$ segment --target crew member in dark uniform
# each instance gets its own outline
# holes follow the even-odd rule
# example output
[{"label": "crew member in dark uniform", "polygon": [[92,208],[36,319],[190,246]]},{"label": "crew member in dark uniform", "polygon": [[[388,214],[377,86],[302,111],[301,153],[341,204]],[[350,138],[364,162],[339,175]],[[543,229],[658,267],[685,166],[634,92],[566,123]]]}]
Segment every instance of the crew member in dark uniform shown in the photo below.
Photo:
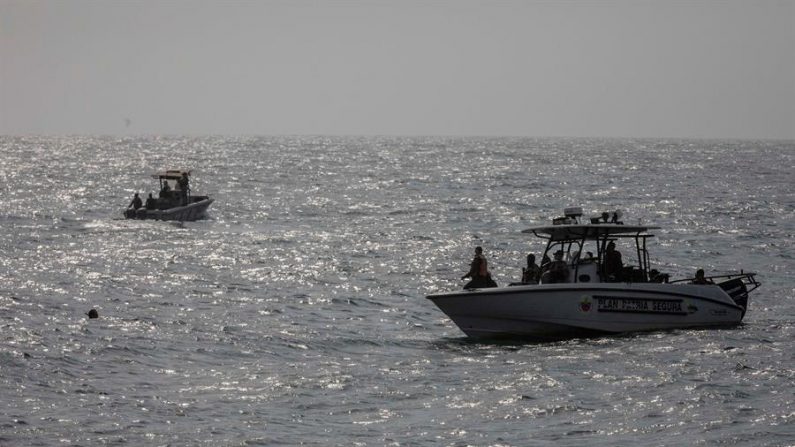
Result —
[{"label": "crew member in dark uniform", "polygon": [[135,193],[133,198],[131,202],[128,206],[128,208],[132,207],[135,211],[142,207],[143,204],[141,199],[140,198],[138,193]]},{"label": "crew member in dark uniform", "polygon": [[182,201],[182,205],[186,205],[188,202],[189,180],[188,174],[185,172],[183,172],[181,177],[177,181],[180,188],[180,192]]},{"label": "crew member in dark uniform", "polygon": [[160,198],[165,200],[167,204],[169,202],[170,202],[172,196],[171,191],[170,185],[167,181],[163,181],[162,189],[160,191],[159,196]]},{"label": "crew member in dark uniform", "polygon": [[147,199],[145,204],[145,208],[148,210],[153,210],[157,208],[157,203],[156,199],[153,198],[152,193],[149,193],[149,195]]},{"label": "crew member in dark uniform", "polygon": [[622,280],[623,263],[621,253],[615,249],[615,243],[611,240],[607,245],[604,257],[604,270],[608,281],[614,282]]},{"label": "crew member in dark uniform", "polygon": [[541,269],[535,262],[535,255],[531,254],[527,254],[527,267],[522,269],[522,284],[537,284],[540,278],[541,274]]},{"label": "crew member in dark uniform", "polygon": [[547,264],[545,271],[541,278],[541,282],[545,284],[548,283],[563,283],[568,281],[570,273],[570,270],[567,264],[563,259],[564,252],[561,250],[557,250],[554,255],[554,261]]},{"label": "crew member in dark uniform", "polygon": [[710,279],[705,277],[705,271],[702,269],[698,269],[696,272],[695,277],[692,281],[691,283],[694,284],[703,285],[714,284],[714,282]]}]

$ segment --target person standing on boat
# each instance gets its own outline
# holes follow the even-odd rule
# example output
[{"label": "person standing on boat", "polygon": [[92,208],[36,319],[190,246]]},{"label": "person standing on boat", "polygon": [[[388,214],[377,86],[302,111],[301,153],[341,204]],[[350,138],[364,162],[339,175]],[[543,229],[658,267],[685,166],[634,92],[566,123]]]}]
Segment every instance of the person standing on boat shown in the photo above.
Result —
[{"label": "person standing on boat", "polygon": [[539,266],[535,263],[535,256],[532,254],[527,254],[527,266],[522,269],[522,284],[537,284],[540,278],[541,274],[541,270]]},{"label": "person standing on boat", "polygon": [[180,192],[182,200],[182,205],[186,205],[188,202],[189,180],[187,172],[183,172],[181,177],[178,180],[178,184],[180,188]]},{"label": "person standing on boat", "polygon": [[470,269],[468,273],[464,275],[461,279],[472,278],[464,287],[466,289],[478,288],[497,287],[497,284],[492,279],[489,271],[488,270],[488,264],[483,252],[482,247],[478,246],[475,249],[475,255],[473,260],[470,265]]},{"label": "person standing on boat", "polygon": [[134,193],[134,196],[131,202],[128,206],[128,208],[132,207],[135,211],[142,207],[143,204],[141,199],[140,198],[138,193]]},{"label": "person standing on boat", "polygon": [[621,253],[615,249],[615,243],[611,240],[607,245],[604,257],[604,269],[607,279],[612,282],[621,280],[621,276],[623,268],[623,263]]}]

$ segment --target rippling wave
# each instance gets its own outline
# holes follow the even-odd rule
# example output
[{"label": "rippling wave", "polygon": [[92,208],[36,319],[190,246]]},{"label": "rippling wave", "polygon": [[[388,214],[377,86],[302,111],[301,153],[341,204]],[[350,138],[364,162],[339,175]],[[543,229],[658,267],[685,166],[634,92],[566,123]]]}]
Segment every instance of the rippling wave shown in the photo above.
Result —
[{"label": "rippling wave", "polygon": [[[795,233],[795,142],[781,141],[626,140],[497,138],[277,137],[227,138],[0,137],[0,329],[0,445],[651,445],[787,445],[795,442],[795,338],[794,237]],[[572,204],[590,211],[622,208],[626,219],[655,223],[663,228],[650,248],[654,267],[681,277],[700,267],[714,273],[742,268],[758,271],[763,287],[754,294],[743,326],[726,330],[666,332],[538,344],[470,342],[424,295],[460,287],[474,245],[483,245],[498,283],[519,278],[525,254],[543,249],[519,231],[547,220]],[[134,192],[155,192],[150,173],[165,168],[194,169],[192,188],[215,197],[209,219],[185,224],[123,220],[120,213]],[[91,307],[99,310],[100,319],[85,318]]]}]

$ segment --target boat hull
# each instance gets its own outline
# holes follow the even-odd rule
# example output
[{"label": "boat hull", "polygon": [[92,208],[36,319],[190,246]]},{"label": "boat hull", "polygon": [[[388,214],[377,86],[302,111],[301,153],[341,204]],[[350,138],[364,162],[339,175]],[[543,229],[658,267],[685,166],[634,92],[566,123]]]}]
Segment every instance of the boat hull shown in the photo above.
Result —
[{"label": "boat hull", "polygon": [[194,201],[186,205],[163,209],[149,210],[142,208],[137,210],[129,209],[124,211],[124,216],[128,219],[159,220],[170,221],[194,221],[205,217],[207,210],[214,200],[208,197],[196,197]]},{"label": "boat hull", "polygon": [[548,284],[498,288],[436,294],[427,296],[467,335],[474,338],[492,338],[517,337],[539,339],[557,339],[588,335],[736,325],[741,322],[745,311],[721,287],[713,285],[690,285],[647,283],[611,283],[589,284]]}]

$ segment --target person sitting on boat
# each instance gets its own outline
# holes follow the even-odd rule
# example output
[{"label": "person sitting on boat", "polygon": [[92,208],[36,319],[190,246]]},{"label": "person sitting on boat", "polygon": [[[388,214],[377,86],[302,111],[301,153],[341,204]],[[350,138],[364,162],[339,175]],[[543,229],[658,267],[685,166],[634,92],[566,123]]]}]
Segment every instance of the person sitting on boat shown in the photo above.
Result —
[{"label": "person sitting on boat", "polygon": [[178,180],[178,184],[180,188],[180,193],[183,205],[186,205],[188,201],[189,181],[187,172],[183,172],[181,177]]},{"label": "person sitting on boat", "polygon": [[541,274],[541,270],[539,266],[535,263],[535,256],[532,254],[527,254],[527,267],[522,269],[522,284],[537,284],[540,278]]},{"label": "person sitting on boat", "polygon": [[143,204],[141,199],[140,198],[138,193],[134,193],[134,196],[131,202],[128,206],[128,208],[132,207],[133,209],[137,210],[142,207]]},{"label": "person sitting on boat", "polygon": [[542,275],[541,280],[542,283],[562,283],[567,282],[570,274],[569,268],[567,264],[563,259],[564,254],[562,250],[558,250],[554,255],[554,260],[548,264],[546,272]]},{"label": "person sitting on boat", "polygon": [[694,284],[699,285],[703,285],[714,284],[714,282],[710,279],[705,277],[705,271],[702,269],[698,269],[696,273],[694,278],[691,283]]},{"label": "person sitting on boat", "polygon": [[489,270],[488,272],[488,264],[484,255],[482,247],[478,246],[475,249],[475,256],[470,265],[470,269],[468,273],[464,275],[461,279],[472,278],[464,287],[464,289],[495,287],[498,285],[492,280]]},{"label": "person sitting on boat", "polygon": [[153,198],[152,193],[149,193],[148,197],[145,204],[145,208],[148,210],[153,210],[157,208],[157,203],[156,199]]},{"label": "person sitting on boat", "polygon": [[615,243],[611,240],[606,247],[604,259],[604,270],[608,281],[620,281],[623,268],[623,263],[621,253],[615,249]]},{"label": "person sitting on boat", "polygon": [[541,270],[543,271],[547,270],[547,267],[551,261],[551,260],[546,253],[545,253],[542,258],[542,260],[540,266]]}]

